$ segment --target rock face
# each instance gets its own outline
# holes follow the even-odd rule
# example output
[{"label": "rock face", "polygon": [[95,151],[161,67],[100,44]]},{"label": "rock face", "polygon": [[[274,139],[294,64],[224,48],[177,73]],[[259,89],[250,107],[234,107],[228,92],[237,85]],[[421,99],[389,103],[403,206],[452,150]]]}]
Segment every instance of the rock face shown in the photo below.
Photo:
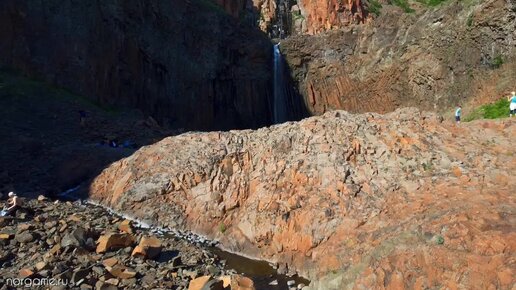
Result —
[{"label": "rock face", "polygon": [[295,36],[281,42],[281,49],[289,65],[300,92],[303,96],[307,107],[312,114],[320,114],[333,109],[341,109],[354,112],[388,112],[400,107],[415,106],[426,110],[439,111],[450,108],[458,103],[476,105],[498,99],[512,90],[516,76],[516,50],[514,45],[516,37],[516,2],[503,0],[486,0],[474,5],[457,0],[433,9],[421,7],[414,13],[405,13],[398,7],[386,5],[381,9],[381,15],[373,21],[365,25],[352,26],[315,36]]},{"label": "rock face", "polygon": [[[30,76],[42,79],[66,88],[105,106],[128,107],[137,108],[154,117],[159,123],[174,127],[199,130],[259,127],[270,123],[269,99],[271,88],[272,47],[265,35],[258,30],[239,24],[238,20],[228,15],[214,3],[202,0],[178,1],[107,1],[72,3],[54,0],[35,3],[31,1],[8,0],[0,2],[0,63],[17,69]],[[230,11],[237,1],[218,1],[229,4]]]},{"label": "rock face", "polygon": [[305,34],[314,34],[355,24],[364,23],[370,18],[367,9],[367,3],[361,0],[275,0],[212,0],[220,5],[230,14],[238,18],[249,20],[263,31],[274,37],[278,37],[280,34],[275,34],[275,30],[280,26],[285,30],[286,35]]},{"label": "rock face", "polygon": [[156,225],[191,230],[220,240],[226,248],[279,263],[283,272],[299,272],[312,280],[311,289],[361,289],[447,287],[451,288],[510,289],[514,275],[510,260],[515,248],[514,213],[515,204],[510,194],[516,189],[516,181],[510,176],[516,169],[512,139],[516,131],[516,120],[480,121],[456,126],[433,114],[420,112],[414,109],[402,109],[386,115],[370,114],[355,115],[338,111],[300,121],[256,130],[186,134],[169,138],[141,149],[130,157],[114,163],[99,176],[90,187],[90,198]]}]

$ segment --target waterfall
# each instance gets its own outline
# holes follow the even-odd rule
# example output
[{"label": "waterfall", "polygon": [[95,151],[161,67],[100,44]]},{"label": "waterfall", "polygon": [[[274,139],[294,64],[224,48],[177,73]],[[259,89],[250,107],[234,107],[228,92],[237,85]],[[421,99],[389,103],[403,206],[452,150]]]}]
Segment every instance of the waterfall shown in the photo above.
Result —
[{"label": "waterfall", "polygon": [[284,77],[283,59],[279,47],[279,43],[274,45],[274,61],[273,74],[274,78],[273,89],[273,120],[274,124],[276,124],[288,121],[287,101],[286,97]]}]

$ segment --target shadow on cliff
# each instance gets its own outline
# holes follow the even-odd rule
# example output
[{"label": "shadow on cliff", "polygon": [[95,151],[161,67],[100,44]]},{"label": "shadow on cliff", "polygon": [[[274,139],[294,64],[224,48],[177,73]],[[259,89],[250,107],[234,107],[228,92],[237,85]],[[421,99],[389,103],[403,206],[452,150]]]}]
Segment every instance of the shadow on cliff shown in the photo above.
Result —
[{"label": "shadow on cliff", "polygon": [[[23,196],[33,197],[40,194],[55,196],[96,176],[113,162],[128,156],[135,152],[139,147],[154,143],[166,136],[178,134],[178,130],[172,130],[161,127],[151,118],[146,117],[136,110],[120,109],[121,110],[106,109],[87,99],[41,81],[30,79],[13,70],[4,68],[0,68],[0,143],[0,193],[14,191]],[[114,148],[107,145],[107,140],[117,142],[120,146]],[[86,115],[81,125],[81,114]]]},{"label": "shadow on cliff", "polygon": [[152,117],[164,127],[203,131],[258,128],[272,124],[272,44],[269,38],[255,26],[260,13],[252,8],[236,7],[237,15],[230,15],[221,7],[209,0],[153,1],[134,0],[126,1],[97,1],[94,6],[88,1],[71,4],[55,0],[37,2],[26,0],[6,0],[0,2],[0,63],[19,69],[25,75],[43,80],[88,98],[104,107],[125,108],[135,108]]},{"label": "shadow on cliff", "polygon": [[[35,12],[47,11],[45,4],[29,6],[23,1],[7,1],[0,3],[0,15],[5,28],[0,31],[0,37],[9,40],[0,43],[0,62],[6,67],[13,67],[17,71],[2,69],[0,76],[0,112],[2,116],[0,123],[0,192],[14,191],[26,196],[55,195],[82,184],[81,188],[88,188],[87,183],[111,164],[134,153],[139,147],[155,143],[165,137],[191,130],[202,131],[257,128],[270,125],[274,122],[273,42],[255,26],[255,19],[248,15],[259,15],[255,9],[236,18],[228,15],[202,0],[197,0],[199,7],[180,7],[185,15],[200,16],[188,11],[198,9],[200,15],[211,15],[205,22],[216,22],[218,27],[208,27],[199,19],[193,21],[201,26],[195,28],[186,23],[187,33],[181,33],[179,49],[170,44],[174,60],[164,66],[164,58],[157,47],[138,47],[145,39],[131,31],[130,25],[122,30],[124,41],[115,44],[110,40],[104,48],[103,38],[113,35],[114,31],[97,31],[93,38],[107,56],[94,60],[99,55],[90,53],[82,37],[67,39],[66,35],[59,35],[68,29],[74,29],[72,16],[70,27],[57,27],[49,18],[60,19],[55,10],[50,11],[45,19]],[[288,99],[288,121],[298,120],[308,115],[302,99],[294,88],[288,69],[285,65],[283,73],[285,81],[282,85]],[[114,148],[99,144],[105,140],[129,141],[135,148]],[[32,35],[30,27],[44,27],[48,37]],[[26,11],[28,16],[20,20],[13,14],[4,14],[14,10]],[[133,19],[128,7],[124,6],[128,15],[127,24],[136,25],[140,20]],[[80,111],[87,111],[85,126],[80,125]],[[105,50],[123,47],[115,58]],[[181,59],[174,55],[189,48],[194,48]],[[30,46],[30,50],[12,50],[13,45],[17,47]],[[74,36],[79,36],[89,28],[83,26]],[[103,29],[111,30],[109,22]],[[56,36],[65,38],[58,42]],[[166,20],[155,18],[160,23]],[[70,45],[61,46],[64,41]],[[134,66],[127,63],[135,61]]]}]

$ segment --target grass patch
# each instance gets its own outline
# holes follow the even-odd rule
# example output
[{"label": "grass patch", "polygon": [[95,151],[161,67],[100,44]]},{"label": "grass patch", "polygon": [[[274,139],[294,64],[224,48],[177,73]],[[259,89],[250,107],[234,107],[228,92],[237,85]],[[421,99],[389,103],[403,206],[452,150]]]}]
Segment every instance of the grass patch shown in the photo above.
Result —
[{"label": "grass patch", "polygon": [[509,102],[505,97],[491,104],[487,104],[479,107],[475,109],[463,119],[467,122],[479,119],[495,119],[507,117],[509,116]]},{"label": "grass patch", "polygon": [[502,66],[504,62],[504,60],[502,56],[501,55],[497,55],[496,57],[492,59],[490,64],[492,68],[496,69]]},{"label": "grass patch", "polygon": [[369,6],[368,8],[370,13],[375,14],[373,15],[378,16],[380,15],[382,6],[381,3],[376,0],[373,0],[369,1]]},{"label": "grass patch", "polygon": [[410,7],[408,0],[390,0],[390,4],[395,5],[399,7],[406,13],[412,13],[416,11]]}]

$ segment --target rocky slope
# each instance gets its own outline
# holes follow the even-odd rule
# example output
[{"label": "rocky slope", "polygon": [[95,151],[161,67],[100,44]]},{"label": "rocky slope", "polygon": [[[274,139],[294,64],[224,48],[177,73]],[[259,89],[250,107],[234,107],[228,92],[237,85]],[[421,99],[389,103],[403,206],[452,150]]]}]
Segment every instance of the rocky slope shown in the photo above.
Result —
[{"label": "rocky slope", "polygon": [[281,272],[299,272],[312,280],[311,289],[423,289],[427,288],[510,289],[514,282],[515,222],[514,217],[515,203],[511,195],[516,188],[516,183],[511,175],[516,169],[515,149],[511,140],[516,132],[516,120],[480,121],[455,126],[436,115],[403,108],[387,115],[370,114],[354,115],[339,110],[321,116],[252,131],[190,133],[165,139],[153,145],[144,147],[130,157],[114,163],[97,177],[91,185],[89,193],[91,199],[160,226],[192,230],[219,240],[226,248],[279,263]]},{"label": "rocky slope", "polygon": [[236,274],[234,270],[225,269],[223,260],[202,248],[201,242],[197,241],[198,246],[190,244],[186,240],[171,236],[158,236],[147,229],[138,227],[130,221],[116,216],[101,208],[78,202],[52,202],[41,197],[36,200],[29,200],[14,217],[0,217],[0,289],[102,289],[106,290],[127,289],[179,289],[200,290],[207,282],[211,281],[211,289],[254,290],[253,282],[248,278]]},{"label": "rocky slope", "polygon": [[154,117],[159,123],[176,128],[197,129],[221,129],[258,127],[271,123],[270,104],[272,60],[272,47],[268,39],[259,30],[242,24],[209,0],[153,1],[134,0],[128,1],[95,1],[71,3],[57,0],[38,2],[30,1],[9,0],[0,2],[0,63],[15,68],[32,77],[36,77],[66,88],[105,106],[137,108]]},{"label": "rocky slope", "polygon": [[397,6],[384,5],[379,16],[366,25],[350,26],[314,36],[300,35],[282,41],[281,48],[308,109],[312,114],[320,114],[333,109],[342,109],[354,112],[388,112],[400,107],[415,106],[426,110],[439,111],[445,110],[459,103],[463,105],[490,102],[513,90],[516,73],[516,2],[504,0],[489,0],[485,1],[448,1],[436,8],[414,5],[415,12],[407,13]]}]

